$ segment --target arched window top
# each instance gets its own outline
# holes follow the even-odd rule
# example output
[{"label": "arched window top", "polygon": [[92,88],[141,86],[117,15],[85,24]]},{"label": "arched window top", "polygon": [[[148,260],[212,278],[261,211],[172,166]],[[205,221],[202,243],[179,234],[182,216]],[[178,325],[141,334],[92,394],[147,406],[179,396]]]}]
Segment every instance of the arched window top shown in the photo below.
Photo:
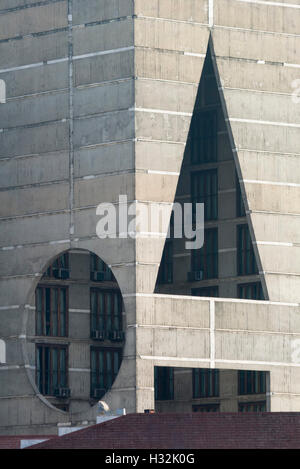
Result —
[{"label": "arched window top", "polygon": [[0,104],[2,104],[6,103],[6,84],[4,80],[0,79]]},{"label": "arched window top", "polygon": [[6,345],[4,341],[5,340],[0,339],[0,364],[5,364],[6,362]]}]

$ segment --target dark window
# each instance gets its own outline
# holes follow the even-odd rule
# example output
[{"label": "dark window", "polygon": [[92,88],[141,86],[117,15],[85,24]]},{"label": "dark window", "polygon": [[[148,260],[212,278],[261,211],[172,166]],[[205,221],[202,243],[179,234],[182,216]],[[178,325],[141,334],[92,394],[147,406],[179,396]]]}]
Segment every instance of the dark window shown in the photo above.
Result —
[{"label": "dark window", "polygon": [[123,327],[122,322],[122,300],[120,292],[116,290],[108,290],[94,289],[91,289],[91,331],[98,330],[109,332],[114,331],[122,331]]},{"label": "dark window", "polygon": [[248,225],[244,224],[237,227],[238,247],[238,275],[246,275],[257,274],[258,272],[255,256],[253,248],[252,241],[249,230]]},{"label": "dark window", "polygon": [[46,278],[54,278],[63,280],[69,278],[69,255],[70,254],[66,253],[56,259],[51,266],[50,265],[43,277]]},{"label": "dark window", "polygon": [[195,114],[192,120],[191,129],[191,160],[192,164],[197,164],[213,162],[217,161],[217,115],[215,111],[208,111]]},{"label": "dark window", "polygon": [[260,402],[244,403],[239,403],[239,412],[266,412],[266,402],[264,401]]},{"label": "dark window", "polygon": [[219,412],[220,410],[220,405],[218,404],[206,404],[202,405],[193,405],[192,407],[192,411],[195,412],[200,412],[204,413],[209,412]]},{"label": "dark window", "polygon": [[67,346],[49,345],[42,345],[37,345],[36,352],[37,355],[36,360],[37,365],[36,374],[37,386],[42,395],[55,395],[55,390],[58,388],[66,388],[68,384],[67,371]]},{"label": "dark window", "polygon": [[238,297],[241,299],[263,300],[264,300],[264,296],[262,286],[260,282],[253,282],[255,283],[242,284],[238,285]]},{"label": "dark window", "polygon": [[205,230],[205,235],[204,244],[201,249],[194,249],[191,254],[192,256],[192,272],[202,271],[202,275],[203,279],[218,278],[218,230],[215,228],[211,229]]},{"label": "dark window", "polygon": [[218,286],[212,286],[208,287],[204,287],[195,289],[192,289],[192,296],[207,297],[218,297],[219,295],[219,290]]},{"label": "dark window", "polygon": [[91,350],[91,397],[99,399],[111,388],[120,368],[122,357],[122,348],[96,348],[92,347]]},{"label": "dark window", "polygon": [[158,275],[158,284],[169,284],[173,283],[173,245],[172,241],[166,241],[166,242],[161,262]]},{"label": "dark window", "polygon": [[219,370],[211,369],[193,369],[193,398],[219,397]]},{"label": "dark window", "polygon": [[105,262],[101,260],[98,256],[94,254],[90,254],[90,276],[92,281],[114,281],[114,278],[111,270]]},{"label": "dark window", "polygon": [[237,217],[245,217],[246,215],[246,213],[244,203],[242,196],[240,183],[237,174],[236,176],[236,207]]},{"label": "dark window", "polygon": [[170,367],[155,367],[154,372],[155,370],[155,400],[174,400],[174,369]]},{"label": "dark window", "polygon": [[192,173],[192,193],[193,213],[196,213],[196,203],[204,203],[204,214],[205,220],[216,220],[218,217],[218,175],[216,169],[215,169]]},{"label": "dark window", "polygon": [[48,336],[63,337],[67,336],[68,308],[68,287],[48,286],[39,286],[36,290],[36,334],[39,336]]},{"label": "dark window", "polygon": [[256,371],[248,370],[246,371],[238,371],[238,375],[239,395],[258,394],[266,393],[266,372],[262,371]]}]

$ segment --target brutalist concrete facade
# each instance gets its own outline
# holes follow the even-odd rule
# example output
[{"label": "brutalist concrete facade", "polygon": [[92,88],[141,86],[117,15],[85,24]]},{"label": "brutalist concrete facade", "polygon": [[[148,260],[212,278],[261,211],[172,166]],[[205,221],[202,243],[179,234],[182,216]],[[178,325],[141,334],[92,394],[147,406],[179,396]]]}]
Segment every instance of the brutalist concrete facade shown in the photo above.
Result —
[{"label": "brutalist concrete facade", "polygon": [[[35,308],[35,290],[46,268],[57,255],[70,249],[92,251],[110,266],[122,292],[126,314],[126,340],[120,372],[111,390],[104,398],[112,408],[125,407],[129,413],[154,407],[154,366],[265,370],[270,372],[270,411],[300,411],[300,368],[297,349],[300,338],[299,304],[300,300],[299,112],[294,85],[300,74],[300,7],[297,1],[195,0],[54,0],[35,2],[31,0],[0,0],[0,78],[6,83],[6,104],[0,104],[1,249],[1,337],[6,343],[6,363],[0,366],[0,424],[2,433],[49,432],[60,422],[93,420],[97,411],[94,407],[68,414],[55,409],[38,391],[35,382],[35,365],[30,346],[34,333],[32,319]],[[122,239],[98,239],[96,207],[102,202],[118,203],[120,193],[130,200],[171,207],[175,198],[192,117],[207,50],[211,54],[228,141],[238,176],[266,302],[232,299],[205,299],[154,293],[157,275],[165,240],[157,236]],[[72,368],[81,370],[77,362]]]}]

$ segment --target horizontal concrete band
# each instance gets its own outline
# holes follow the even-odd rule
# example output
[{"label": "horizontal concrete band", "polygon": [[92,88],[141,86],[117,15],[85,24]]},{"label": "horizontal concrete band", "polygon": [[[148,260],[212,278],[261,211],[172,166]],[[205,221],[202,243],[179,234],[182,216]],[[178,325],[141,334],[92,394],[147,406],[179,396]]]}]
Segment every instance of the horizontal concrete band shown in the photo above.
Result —
[{"label": "horizontal concrete band", "polygon": [[[128,46],[127,47],[98,51],[90,53],[71,56],[72,60],[75,61],[90,58],[118,53],[126,52],[134,50],[149,50],[149,47],[139,46]],[[39,62],[12,67],[4,69],[0,69],[0,74],[33,68],[42,67],[46,65],[56,64],[66,62],[67,62],[71,59],[68,57],[60,57],[62,58],[53,59],[43,62]],[[281,62],[266,61],[263,59],[252,59],[237,57],[230,57],[230,60],[251,62],[256,63],[268,65],[277,65],[283,66],[300,68],[300,64]],[[205,58],[205,54],[186,51],[174,50],[170,50],[166,51],[162,49],[162,51],[174,54],[181,55],[192,56],[201,58]],[[216,59],[227,58],[227,57],[216,55]]]},{"label": "horizontal concrete band", "polygon": [[[230,360],[214,358],[215,366],[218,367],[218,364],[246,365],[265,366],[293,367],[300,368],[300,363],[279,362],[247,360],[236,360],[230,359]],[[212,359],[206,358],[208,359],[203,359],[184,357],[177,357],[155,356],[148,356],[142,355],[139,357],[143,360],[148,360],[166,362],[166,361],[171,362],[178,363],[182,362],[199,364],[204,363],[210,364]]]},{"label": "horizontal concrete band", "polygon": [[237,299],[225,298],[209,298],[192,296],[180,295],[166,295],[162,294],[140,293],[133,293],[131,294],[124,294],[123,296],[124,298],[129,297],[142,297],[156,299],[177,299],[175,300],[181,299],[189,301],[201,301],[199,302],[208,301],[212,301],[217,303],[220,302],[243,303],[268,305],[289,306],[299,306],[299,303],[277,302],[258,300]]}]

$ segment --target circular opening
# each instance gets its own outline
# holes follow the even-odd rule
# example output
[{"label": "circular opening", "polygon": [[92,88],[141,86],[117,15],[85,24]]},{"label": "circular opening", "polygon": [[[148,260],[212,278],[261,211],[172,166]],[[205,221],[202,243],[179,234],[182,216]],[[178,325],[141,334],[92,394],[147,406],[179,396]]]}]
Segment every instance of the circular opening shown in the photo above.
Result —
[{"label": "circular opening", "polygon": [[55,258],[47,267],[35,290],[35,310],[33,309],[30,323],[31,329],[28,335],[33,336],[29,344],[31,361],[35,367],[35,381],[38,392],[47,398],[48,402],[60,410],[75,413],[87,410],[98,401],[111,389],[120,368],[125,339],[124,328],[124,308],[120,288],[109,266],[96,255],[88,251],[78,250],[69,250]]}]

